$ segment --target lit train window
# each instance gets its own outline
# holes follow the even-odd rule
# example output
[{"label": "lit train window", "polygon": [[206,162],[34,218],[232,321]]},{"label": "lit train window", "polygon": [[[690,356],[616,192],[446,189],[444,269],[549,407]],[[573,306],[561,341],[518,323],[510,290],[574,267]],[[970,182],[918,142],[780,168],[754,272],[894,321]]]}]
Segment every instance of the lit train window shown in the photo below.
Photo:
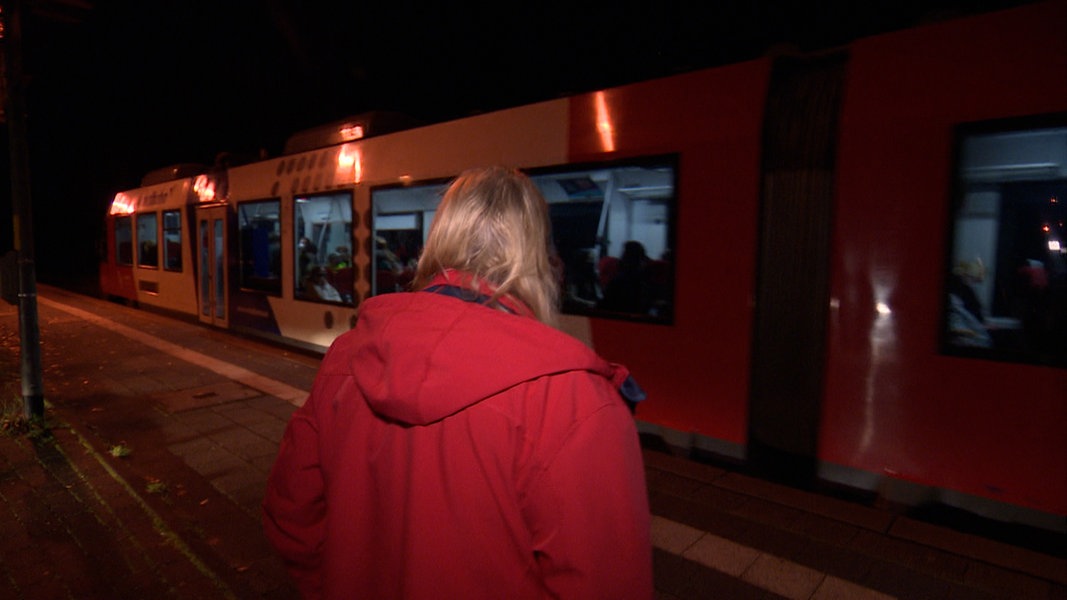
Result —
[{"label": "lit train window", "polygon": [[371,271],[372,293],[374,295],[408,290],[414,275],[416,265],[438,205],[449,182],[433,182],[401,187],[379,188],[372,190],[372,232]]},{"label": "lit train window", "polygon": [[[564,313],[669,323],[673,320],[674,270],[672,255],[676,181],[676,159],[670,156],[633,161],[577,166],[572,165],[531,170],[529,174],[548,202],[556,247],[565,283],[561,303]],[[372,294],[407,290],[432,220],[448,182],[430,182],[422,184],[374,189],[371,194],[373,215]]]},{"label": "lit train window", "polygon": [[159,260],[157,227],[158,219],[156,212],[136,214],[137,239],[138,247],[138,266],[145,267],[158,267]]},{"label": "lit train window", "polygon": [[163,265],[165,270],[172,271],[182,271],[181,218],[181,212],[176,210],[163,212]]},{"label": "lit train window", "polygon": [[295,297],[299,299],[353,304],[355,279],[352,251],[352,195],[348,192],[295,197],[294,206],[294,237],[296,262],[295,285]]},{"label": "lit train window", "polygon": [[127,216],[125,217],[117,217],[115,220],[115,227],[114,234],[115,238],[116,260],[116,264],[123,265],[132,266],[133,262],[132,239],[132,218]]},{"label": "lit train window", "polygon": [[946,274],[942,343],[945,353],[1000,360],[1067,367],[1067,167],[1067,118],[961,126],[957,136],[957,171]]},{"label": "lit train window", "polygon": [[671,156],[629,162],[540,169],[529,173],[549,204],[556,249],[562,263],[564,284],[562,306],[565,313],[665,323],[672,323],[674,308],[673,222],[676,205],[676,159]]},{"label": "lit train window", "polygon": [[281,288],[280,201],[276,200],[259,201],[238,203],[237,210],[239,237],[238,275],[240,288],[250,290],[256,290],[275,295],[281,295]]}]

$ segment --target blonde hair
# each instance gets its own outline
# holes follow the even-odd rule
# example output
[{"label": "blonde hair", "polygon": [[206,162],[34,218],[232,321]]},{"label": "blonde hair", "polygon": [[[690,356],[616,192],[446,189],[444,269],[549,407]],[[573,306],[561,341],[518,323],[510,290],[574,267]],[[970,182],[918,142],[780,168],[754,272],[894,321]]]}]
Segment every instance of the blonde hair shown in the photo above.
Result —
[{"label": "blonde hair", "polygon": [[541,322],[554,326],[558,316],[558,284],[552,265],[551,226],[546,202],[533,182],[519,171],[502,166],[466,170],[448,188],[438,209],[418,265],[413,284],[414,289],[423,289],[442,271],[453,269],[475,276],[474,286],[483,280],[493,288],[491,303],[504,296],[511,296],[525,303]]},{"label": "blonde hair", "polygon": [[984,281],[986,274],[986,269],[984,264],[980,257],[976,257],[973,261],[959,261],[953,271],[956,275],[967,278],[977,283]]}]

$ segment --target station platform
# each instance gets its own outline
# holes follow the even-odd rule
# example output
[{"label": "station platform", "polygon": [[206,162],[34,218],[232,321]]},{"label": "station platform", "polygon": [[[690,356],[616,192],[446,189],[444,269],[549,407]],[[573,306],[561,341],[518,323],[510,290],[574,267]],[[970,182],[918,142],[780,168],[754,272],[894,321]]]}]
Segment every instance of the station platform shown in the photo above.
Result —
[{"label": "station platform", "polygon": [[[20,426],[19,341],[17,307],[0,305],[0,562],[0,598],[293,598],[298,597],[260,530],[259,507],[270,466],[289,415],[310,389],[320,358],[202,326],[41,285],[38,300],[47,427],[33,431]],[[649,445],[644,454],[653,520],[655,586],[658,599],[870,599],[903,598],[964,599],[1027,598],[1067,600],[1067,548],[1057,545],[1012,543],[909,516],[905,511],[779,485],[727,467],[704,464]]]}]

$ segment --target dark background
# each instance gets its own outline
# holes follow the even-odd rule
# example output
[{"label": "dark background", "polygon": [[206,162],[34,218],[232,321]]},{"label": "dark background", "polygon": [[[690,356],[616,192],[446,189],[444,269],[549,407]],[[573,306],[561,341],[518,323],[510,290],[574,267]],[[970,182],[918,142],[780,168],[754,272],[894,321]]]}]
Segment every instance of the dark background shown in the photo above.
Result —
[{"label": "dark background", "polygon": [[[138,186],[144,172],[180,162],[212,164],[219,153],[278,155],[291,133],[369,110],[396,110],[429,123],[691,70],[756,58],[781,49],[811,50],[843,44],[858,37],[1025,3],[1011,0],[817,1],[758,1],[599,3],[498,2],[491,7],[387,1],[374,4],[283,0],[24,0],[24,43],[33,216],[38,278],[43,282],[70,286],[95,279],[103,217],[115,192]],[[0,191],[0,254],[12,248],[7,126],[3,126],[0,154],[5,176]]]}]

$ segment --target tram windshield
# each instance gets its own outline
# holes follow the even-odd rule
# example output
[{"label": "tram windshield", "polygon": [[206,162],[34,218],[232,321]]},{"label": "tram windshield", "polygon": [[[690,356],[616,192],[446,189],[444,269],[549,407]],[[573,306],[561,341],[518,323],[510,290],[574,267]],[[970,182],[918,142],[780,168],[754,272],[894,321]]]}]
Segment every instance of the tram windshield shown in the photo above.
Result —
[{"label": "tram windshield", "polygon": [[[532,170],[528,173],[548,202],[556,249],[562,265],[564,280],[561,303],[564,313],[667,323],[672,322],[674,289],[673,226],[676,193],[676,162],[672,156],[621,163],[555,167]],[[373,231],[372,294],[379,294],[407,290],[432,220],[448,182],[430,182],[418,185],[372,189]]]},{"label": "tram windshield", "polygon": [[1010,361],[1067,367],[1067,160],[1067,122],[1041,126],[985,124],[961,129],[958,139],[957,182],[946,273],[943,348],[946,353]]}]

